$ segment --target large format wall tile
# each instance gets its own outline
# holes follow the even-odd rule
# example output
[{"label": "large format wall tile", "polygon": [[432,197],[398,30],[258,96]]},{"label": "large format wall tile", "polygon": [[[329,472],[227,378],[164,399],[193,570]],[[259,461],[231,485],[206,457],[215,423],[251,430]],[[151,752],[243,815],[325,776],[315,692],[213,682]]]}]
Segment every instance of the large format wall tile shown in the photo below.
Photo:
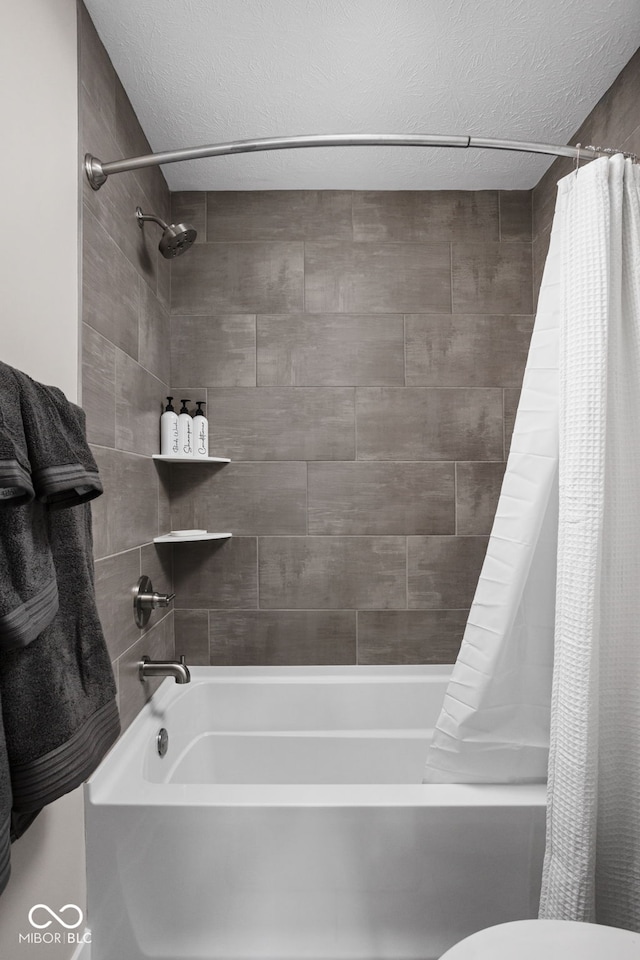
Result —
[{"label": "large format wall tile", "polygon": [[163,408],[162,404],[167,392],[167,386],[133,360],[119,349],[116,353],[116,445],[118,449],[150,456],[160,452],[160,418]]},{"label": "large format wall tile", "polygon": [[293,609],[399,608],[406,606],[406,590],[405,541],[403,537],[264,537],[259,539],[259,573],[260,607],[268,609],[288,608]]},{"label": "large format wall tile", "polygon": [[206,666],[210,665],[209,648],[209,610],[195,610],[175,609],[174,615],[175,645],[176,657],[184,655],[189,666],[201,665]]},{"label": "large format wall tile", "polygon": [[532,264],[534,291],[537,303],[545,266],[549,250],[551,234],[551,227],[550,225],[539,233],[532,245]]},{"label": "large format wall tile", "polygon": [[235,535],[305,535],[307,524],[306,506],[307,496],[307,464],[300,462],[255,462],[251,463],[231,463],[218,469],[208,465],[184,465],[171,467],[170,487],[171,493],[172,529],[188,529],[197,528],[231,532]]},{"label": "large format wall tile", "polygon": [[458,537],[411,537],[407,543],[408,583],[408,607],[412,609],[467,609],[472,602],[486,552],[487,537]]},{"label": "large format wall tile", "polygon": [[229,313],[291,313],[303,310],[303,244],[299,242],[239,242],[195,244],[187,254],[172,263],[172,313],[179,315],[211,315]]},{"label": "large format wall tile", "polygon": [[357,424],[357,458],[363,460],[502,460],[503,445],[502,426],[502,393],[501,389],[481,388],[470,389],[410,388],[361,388],[356,390]]},{"label": "large format wall tile", "polygon": [[352,239],[351,191],[315,190],[268,190],[264,191],[219,191],[207,193],[207,241],[319,240]]},{"label": "large format wall tile", "polygon": [[456,466],[456,533],[461,536],[489,535],[493,525],[504,473],[505,464],[500,462],[458,462]]},{"label": "large format wall tile", "polygon": [[532,241],[532,199],[530,190],[499,191],[500,229],[500,241]]},{"label": "large format wall tile", "polygon": [[376,192],[360,191],[353,194],[353,211],[354,241],[432,241],[475,240],[489,241],[498,240],[498,196],[496,191],[382,191]]},{"label": "large format wall tile", "polygon": [[406,384],[416,386],[486,386],[519,387],[525,367],[534,318],[527,316],[458,315],[408,315],[406,319]]},{"label": "large format wall tile", "polygon": [[[165,543],[150,543],[142,546],[140,550],[140,575],[148,576],[151,580],[155,591],[170,594],[174,592],[173,571],[173,545]],[[146,629],[150,629],[163,613],[163,608],[159,608],[152,616]]]},{"label": "large format wall tile", "polygon": [[325,664],[354,664],[356,660],[356,611],[322,610],[280,610],[274,611],[260,610],[256,611],[211,611],[210,616],[210,655],[212,665],[294,665]]},{"label": "large format wall tile", "polygon": [[256,386],[256,323],[254,315],[242,315],[214,316],[173,316],[171,320],[171,382],[176,383],[197,383],[210,387],[233,386]]},{"label": "large format wall tile", "polygon": [[257,316],[257,381],[259,385],[282,386],[404,385],[404,337],[402,316],[361,316],[322,314],[318,315]]},{"label": "large format wall tile", "polygon": [[350,462],[344,463],[309,463],[309,534],[376,535],[453,534],[455,530],[453,503],[454,497],[454,468],[452,463],[388,463]]},{"label": "large format wall tile", "polygon": [[453,243],[452,250],[452,285],[453,297],[452,312],[458,314],[532,314],[532,302],[531,244],[514,242],[506,243],[465,243]]},{"label": "large format wall tile", "polygon": [[[79,45],[79,77],[86,94],[88,93],[96,107],[101,126],[111,131],[115,129],[115,91],[116,75],[106,50],[99,37],[85,6],[82,2],[78,7],[78,30],[81,41]],[[103,157],[104,161],[113,157]]]},{"label": "large format wall tile", "polygon": [[139,334],[139,363],[165,384],[170,383],[170,322],[168,310],[142,279],[140,279]]},{"label": "large format wall tile", "polygon": [[170,194],[171,206],[171,222],[176,224],[181,223],[187,223],[197,230],[196,243],[206,243],[206,193],[202,191],[181,191]]},{"label": "large format wall tile", "polygon": [[82,325],[82,401],[86,416],[87,438],[89,442],[105,446],[115,447],[115,383],[116,347],[86,323]]},{"label": "large format wall tile", "polygon": [[[81,137],[81,153],[87,152],[99,158],[111,158],[119,155],[120,149],[115,139],[114,125],[105,123],[103,108],[107,106],[107,111],[115,111],[115,83],[112,83],[111,106],[106,105],[109,97],[105,98],[99,104],[88,91],[84,79],[79,88],[79,102],[78,106],[79,122],[79,133]],[[81,179],[82,198],[94,215],[99,218],[108,201],[103,191],[97,192],[93,190],[87,177],[82,172]]]},{"label": "large format wall tile", "polygon": [[94,557],[99,558],[127,550],[148,542],[158,535],[158,477],[153,461],[145,457],[117,450],[94,446],[93,451],[104,486],[104,494],[92,501],[94,544]]},{"label": "large format wall tile", "polygon": [[[98,611],[111,659],[114,660],[138,640],[140,632],[134,621],[131,591],[138,581],[140,574],[140,550],[136,548],[95,562],[95,588]],[[154,589],[158,589],[154,582]]]},{"label": "large format wall tile", "polygon": [[91,195],[85,194],[85,203],[100,222],[138,273],[149,285],[154,292],[158,293],[157,284],[160,261],[168,271],[168,262],[160,257],[158,247],[161,234],[158,226],[147,222],[141,230],[135,214],[138,205],[146,212],[153,209],[153,203],[147,195],[137,174],[128,172],[109,178],[108,183],[98,193],[91,191]]},{"label": "large format wall tile", "polygon": [[467,621],[467,610],[417,610],[395,611],[358,611],[358,664],[369,664],[451,663],[455,661]]},{"label": "large format wall tile", "polygon": [[365,243],[326,242],[305,244],[305,310],[310,313],[368,313],[445,312],[451,310],[451,278],[449,245],[445,243]]},{"label": "large format wall tile", "polygon": [[107,339],[136,359],[138,355],[138,274],[133,266],[85,205],[83,211],[83,255],[82,288],[83,320]]},{"label": "large format wall tile", "polygon": [[257,565],[256,550],[257,542],[255,537],[234,537],[225,541],[186,542],[172,547],[175,553],[174,568],[175,608],[215,609],[226,608],[257,608]]},{"label": "large format wall tile", "polygon": [[505,389],[503,392],[504,414],[504,459],[507,459],[510,447],[521,391],[518,389]]},{"label": "large format wall tile", "polygon": [[310,387],[288,388],[266,387],[257,389],[236,388],[209,390],[210,451],[219,450],[218,455],[243,460],[347,460],[355,457],[354,417],[354,392],[352,388],[314,388]]}]

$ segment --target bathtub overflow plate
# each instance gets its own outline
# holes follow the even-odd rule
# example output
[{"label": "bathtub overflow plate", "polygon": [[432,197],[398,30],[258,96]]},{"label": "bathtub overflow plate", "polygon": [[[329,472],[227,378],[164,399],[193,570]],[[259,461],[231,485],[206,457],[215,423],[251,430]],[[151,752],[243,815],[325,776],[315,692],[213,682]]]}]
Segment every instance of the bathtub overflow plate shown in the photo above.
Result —
[{"label": "bathtub overflow plate", "polygon": [[160,757],[164,757],[167,752],[168,748],[168,733],[166,728],[161,728],[157,735],[156,741],[157,751]]}]

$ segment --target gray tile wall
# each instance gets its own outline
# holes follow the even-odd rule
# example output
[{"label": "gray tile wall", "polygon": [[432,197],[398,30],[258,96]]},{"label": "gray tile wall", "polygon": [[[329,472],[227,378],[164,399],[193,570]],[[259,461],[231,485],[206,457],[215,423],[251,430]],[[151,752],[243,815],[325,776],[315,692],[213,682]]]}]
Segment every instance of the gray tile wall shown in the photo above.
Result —
[{"label": "gray tile wall", "polygon": [[[568,142],[573,145],[580,143],[617,149],[640,156],[640,50],[639,48],[610,87]],[[575,161],[559,158],[552,164],[532,192],[533,204],[533,235],[534,295],[537,298],[548,248],[556,198],[556,184],[561,178],[571,172]]]},{"label": "gray tile wall", "polygon": [[[228,467],[171,464],[157,472],[170,491],[171,527],[232,531],[232,541],[174,545],[176,648],[196,664],[290,664],[450,662],[455,658],[486,548],[504,468],[504,460],[532,327],[531,200],[530,192],[409,192],[269,191],[172,194],[172,218],[191,221],[201,231],[194,249],[171,265],[171,381],[174,395],[208,400],[211,453],[233,458]],[[152,390],[146,376],[130,388],[141,402]],[[126,450],[131,425],[123,413],[116,433]],[[117,364],[125,347],[117,343]]]},{"label": "gray tile wall", "polygon": [[[150,576],[157,591],[172,590],[171,550],[153,545],[153,537],[169,528],[167,480],[161,476],[150,456],[158,450],[158,422],[169,379],[169,265],[158,253],[159,230],[152,225],[141,232],[134,217],[137,205],[168,220],[171,198],[162,174],[155,169],[113,178],[96,194],[83,177],[82,242],[82,402],[87,414],[88,434],[102,477],[106,493],[93,503],[94,545],[98,605],[115,671],[123,729],[133,719],[158,682],[139,683],[135,665],[144,653],[154,657],[174,654],[173,614],[153,617],[146,631],[137,630],[132,615],[131,589],[143,572]],[[80,140],[82,152],[90,152],[106,160],[150,151],[129,102],[84,6],[79,4],[80,84]]]}]

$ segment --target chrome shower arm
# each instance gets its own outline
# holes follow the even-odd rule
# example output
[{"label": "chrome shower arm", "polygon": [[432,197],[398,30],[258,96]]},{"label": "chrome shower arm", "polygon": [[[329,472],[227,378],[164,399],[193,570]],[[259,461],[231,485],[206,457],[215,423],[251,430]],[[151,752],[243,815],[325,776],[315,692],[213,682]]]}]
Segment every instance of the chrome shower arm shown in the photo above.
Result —
[{"label": "chrome shower arm", "polygon": [[153,215],[144,215],[140,206],[136,207],[136,217],[141,230],[143,225],[143,222],[148,221],[154,222],[162,227],[163,231],[168,229],[168,224],[158,217]]}]

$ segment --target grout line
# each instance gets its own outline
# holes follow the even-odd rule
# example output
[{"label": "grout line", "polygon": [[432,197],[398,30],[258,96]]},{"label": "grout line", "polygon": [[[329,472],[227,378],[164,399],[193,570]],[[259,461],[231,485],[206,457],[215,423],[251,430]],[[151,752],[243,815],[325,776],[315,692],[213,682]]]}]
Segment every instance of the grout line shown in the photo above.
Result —
[{"label": "grout line", "polygon": [[501,210],[502,202],[502,190],[497,190],[498,198],[498,242],[502,241],[502,214]]},{"label": "grout line", "polygon": [[98,557],[94,557],[94,562],[97,563],[108,559],[112,559],[116,557],[123,556],[128,553],[132,553],[137,550],[141,550],[145,546],[154,545],[152,541],[147,541],[145,542],[134,546],[114,553],[108,554]]},{"label": "grout line", "polygon": [[[293,608],[279,607],[266,607],[258,609],[251,607],[230,607],[210,609],[209,613],[214,615],[259,613],[266,616],[279,613],[305,614],[310,613],[325,613],[329,614],[351,612],[357,612],[358,608],[350,607],[316,607],[306,606]],[[408,612],[406,607],[365,607],[359,608],[361,612],[387,612],[391,613]],[[461,610],[469,608],[444,607],[440,608],[422,607],[416,607],[409,610]],[[200,610],[205,608],[184,607],[177,610]]]},{"label": "grout line", "polygon": [[406,327],[406,323],[407,315],[403,313],[403,356],[404,378],[404,387],[408,387],[407,380],[407,344]]},{"label": "grout line", "polygon": [[358,406],[357,402],[358,394],[358,388],[353,386],[353,408],[354,430],[354,454],[353,461],[343,461],[346,462],[358,462]]},{"label": "grout line", "polygon": [[409,537],[408,534],[405,538],[405,609],[409,609],[409,560],[408,555]]},{"label": "grout line", "polygon": [[354,192],[352,189],[350,192],[350,205],[351,227],[351,235],[350,242],[354,243],[355,241],[354,211]]},{"label": "grout line", "polygon": [[139,364],[141,339],[142,306],[143,294],[140,284],[143,282],[141,277],[138,276],[137,297],[137,338],[136,342],[137,346],[137,352],[136,363],[137,361]]},{"label": "grout line", "polygon": [[[454,536],[458,536],[458,482],[457,471],[458,461],[454,461],[454,466]],[[461,461],[465,463],[470,461]],[[503,430],[504,428],[504,420],[503,422]],[[493,461],[497,463],[501,461]]]},{"label": "grout line", "polygon": [[503,463],[506,458],[506,431],[505,408],[506,408],[505,399],[506,390],[503,387],[502,394],[502,422],[503,444]]},{"label": "grout line", "polygon": [[451,304],[450,308],[450,312],[453,316],[454,310],[453,311],[454,302],[453,277],[453,241],[451,241],[449,245],[450,247],[450,300]]},{"label": "grout line", "polygon": [[260,536],[255,536],[256,544],[256,609],[260,609],[260,578],[259,555],[259,546]]},{"label": "grout line", "polygon": [[257,313],[246,315],[246,316],[253,316],[254,336],[254,383],[248,389],[258,388],[258,318],[259,314]]}]

